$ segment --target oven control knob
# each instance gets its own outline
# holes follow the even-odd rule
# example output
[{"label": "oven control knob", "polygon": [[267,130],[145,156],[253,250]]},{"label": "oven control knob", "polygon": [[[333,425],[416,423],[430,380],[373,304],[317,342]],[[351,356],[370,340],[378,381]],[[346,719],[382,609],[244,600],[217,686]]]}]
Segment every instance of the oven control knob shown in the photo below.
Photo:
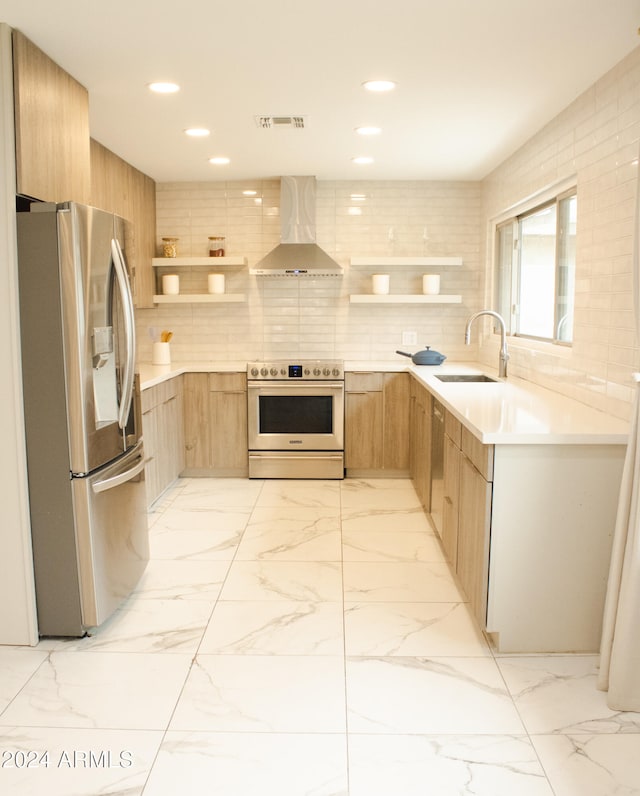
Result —
[{"label": "oven control knob", "polygon": [[285,376],[287,375],[287,371],[286,368],[282,367],[280,370],[280,375]]},{"label": "oven control knob", "polygon": [[323,370],[323,375],[328,376],[330,375],[330,369],[325,367]]},{"label": "oven control knob", "polygon": [[270,370],[270,375],[274,376],[278,375],[278,369],[274,367],[273,366]]},{"label": "oven control knob", "polygon": [[314,368],[313,373],[315,376],[319,376],[321,372],[320,368],[316,368],[318,367]]},{"label": "oven control knob", "polygon": [[310,375],[310,369],[308,368],[304,368],[304,375],[306,376]]},{"label": "oven control knob", "polygon": [[338,377],[340,374],[340,369],[336,367],[334,367],[332,373],[333,376]]},{"label": "oven control knob", "polygon": [[257,367],[252,367],[250,372],[253,377],[255,377],[258,375],[259,371]]},{"label": "oven control knob", "polygon": [[268,374],[268,370],[266,367],[262,367],[260,370],[260,374],[263,376],[267,376]]}]

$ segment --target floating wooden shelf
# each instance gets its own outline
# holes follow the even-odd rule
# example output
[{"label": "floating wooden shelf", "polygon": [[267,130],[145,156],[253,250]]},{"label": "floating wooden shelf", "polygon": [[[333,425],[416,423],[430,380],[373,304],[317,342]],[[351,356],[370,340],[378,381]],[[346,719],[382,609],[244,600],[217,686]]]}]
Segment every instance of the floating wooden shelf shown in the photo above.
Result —
[{"label": "floating wooden shelf", "polygon": [[388,304],[447,304],[462,303],[462,295],[447,295],[441,294],[435,295],[413,294],[404,295],[398,294],[388,294],[384,295],[370,294],[351,294],[349,303]]},{"label": "floating wooden shelf", "polygon": [[212,257],[203,256],[201,257],[180,257],[170,258],[161,257],[152,259],[152,265],[155,267],[207,267],[213,270],[219,267],[228,266],[243,266],[247,264],[246,257],[236,256]]}]

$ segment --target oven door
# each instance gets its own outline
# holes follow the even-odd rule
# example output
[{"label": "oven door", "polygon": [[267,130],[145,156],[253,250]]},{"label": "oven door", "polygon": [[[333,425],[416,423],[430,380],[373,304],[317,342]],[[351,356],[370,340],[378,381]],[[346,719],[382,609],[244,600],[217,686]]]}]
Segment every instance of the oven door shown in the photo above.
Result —
[{"label": "oven door", "polygon": [[248,381],[248,432],[249,450],[291,451],[341,451],[344,447],[344,382],[309,382],[292,384],[288,382],[256,382]]}]

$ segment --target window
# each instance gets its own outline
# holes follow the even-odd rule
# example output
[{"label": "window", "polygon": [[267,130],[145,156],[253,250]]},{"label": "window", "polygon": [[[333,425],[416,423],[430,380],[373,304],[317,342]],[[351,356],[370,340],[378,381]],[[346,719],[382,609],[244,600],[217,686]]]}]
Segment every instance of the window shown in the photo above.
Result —
[{"label": "window", "polygon": [[494,305],[505,320],[510,333],[519,336],[569,345],[573,337],[573,315],[575,280],[575,256],[577,201],[576,191],[572,190],[498,224],[496,228],[495,263],[495,287]]}]

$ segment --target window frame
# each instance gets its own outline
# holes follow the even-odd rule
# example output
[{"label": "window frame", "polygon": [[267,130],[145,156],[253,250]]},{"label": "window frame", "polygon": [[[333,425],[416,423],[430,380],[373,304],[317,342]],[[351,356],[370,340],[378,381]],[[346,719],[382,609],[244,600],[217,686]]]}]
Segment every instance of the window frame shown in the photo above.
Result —
[{"label": "window frame", "polygon": [[[515,340],[526,341],[557,346],[570,349],[573,344],[573,326],[570,340],[563,340],[558,334],[559,289],[561,280],[560,271],[560,255],[562,243],[560,234],[561,202],[574,196],[578,200],[577,180],[572,178],[512,206],[492,220],[492,277],[493,281],[492,302],[494,309],[500,313],[504,319],[508,334]],[[554,314],[553,337],[538,336],[522,333],[518,329],[518,320],[521,255],[522,248],[521,233],[521,223],[523,219],[531,216],[547,207],[556,207],[556,227],[554,253],[554,289],[553,302]],[[505,243],[499,238],[506,229],[511,231],[511,256],[507,265],[500,257]],[[573,307],[575,310],[575,253],[574,256],[573,281]],[[509,294],[505,296],[505,287],[508,283]],[[494,333],[498,331],[494,325]]]}]

